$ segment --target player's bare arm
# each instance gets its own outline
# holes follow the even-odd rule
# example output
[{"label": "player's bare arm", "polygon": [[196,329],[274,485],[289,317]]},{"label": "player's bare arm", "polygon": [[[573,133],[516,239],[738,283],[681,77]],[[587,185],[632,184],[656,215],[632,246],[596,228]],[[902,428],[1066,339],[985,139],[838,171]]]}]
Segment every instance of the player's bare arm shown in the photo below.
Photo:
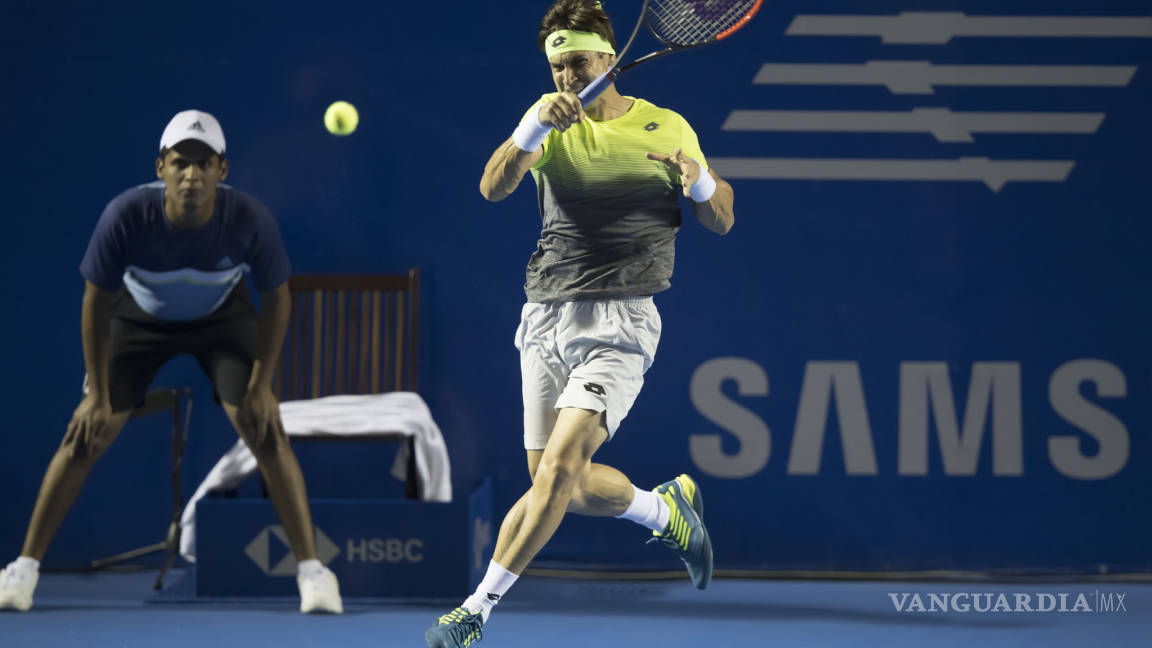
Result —
[{"label": "player's bare arm", "polygon": [[[726,235],[735,222],[733,209],[734,193],[732,187],[709,168],[708,173],[715,185],[715,189],[707,199],[702,201],[693,200],[694,211],[698,221],[706,228],[720,235]],[[680,176],[684,196],[692,198],[691,188],[701,180],[701,166],[697,161],[683,153],[682,149],[678,149],[671,155],[651,152],[647,154],[648,159],[659,161],[663,163]]]},{"label": "player's bare arm", "polygon": [[[512,193],[532,166],[542,158],[543,152],[541,146],[534,146],[532,151],[524,150],[517,142],[517,136],[513,135],[495,151],[486,166],[480,185],[480,190],[485,199],[494,202],[502,200]],[[582,105],[576,94],[569,92],[563,92],[552,100],[541,106],[536,115],[540,128],[544,131],[555,129],[560,132],[566,131],[571,125],[584,119],[585,115]]]},{"label": "player's bare arm", "polygon": [[699,223],[709,230],[721,235],[728,234],[734,223],[734,213],[733,209],[734,193],[731,185],[709,168],[708,173],[716,184],[716,189],[712,196],[705,202],[693,202],[694,212]]},{"label": "player's bare arm", "polygon": [[531,152],[524,151],[517,146],[512,137],[509,137],[492,155],[485,168],[480,184],[480,191],[486,200],[496,202],[508,197],[517,187],[527,172],[543,155],[542,148]]}]

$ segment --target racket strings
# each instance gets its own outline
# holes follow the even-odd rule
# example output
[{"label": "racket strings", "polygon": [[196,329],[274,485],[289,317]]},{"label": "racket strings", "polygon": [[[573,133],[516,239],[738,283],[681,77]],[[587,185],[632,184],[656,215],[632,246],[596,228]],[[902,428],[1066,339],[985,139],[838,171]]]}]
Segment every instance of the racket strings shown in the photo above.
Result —
[{"label": "racket strings", "polygon": [[653,32],[667,44],[679,46],[688,46],[705,42],[739,23],[760,0],[649,0],[648,13],[648,23]]}]

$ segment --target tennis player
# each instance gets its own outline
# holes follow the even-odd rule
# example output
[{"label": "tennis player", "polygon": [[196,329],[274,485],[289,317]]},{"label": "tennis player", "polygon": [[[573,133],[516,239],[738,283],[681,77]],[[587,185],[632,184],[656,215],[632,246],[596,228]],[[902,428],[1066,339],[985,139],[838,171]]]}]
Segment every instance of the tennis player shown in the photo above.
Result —
[{"label": "tennis player", "polygon": [[[112,443],[135,409],[144,404],[147,388],[160,367],[177,354],[193,354],[213,382],[216,396],[234,427],[254,454],[299,565],[298,578],[302,612],[343,612],[336,576],[317,560],[313,528],[303,477],[280,420],[278,402],[271,390],[272,377],[291,311],[288,281],[291,269],[276,221],[266,207],[252,196],[220,183],[228,174],[224,133],[211,114],[189,109],[174,116],[162,134],[155,170],[159,181],[127,190],[109,203],[97,225],[79,269],[87,282],[82,304],[82,339],[87,376],[86,395],[75,411],[62,442],[46,471],[20,556],[0,573],[0,607],[25,611],[32,606],[40,561],[95,462]],[[250,273],[262,296],[262,312],[258,315],[248,296],[244,275]]]},{"label": "tennis player", "polygon": [[485,168],[479,189],[486,199],[498,202],[512,193],[529,170],[535,179],[544,228],[527,268],[526,299],[515,341],[521,357],[525,447],[533,485],[505,517],[488,571],[477,591],[425,633],[431,648],[457,648],[479,641],[490,612],[556,530],[565,513],[622,517],[651,529],[654,537],[682,557],[695,586],[703,590],[712,579],[712,546],[701,518],[701,491],[689,476],[681,475],[649,491],[638,488],[620,470],[590,461],[599,447],[613,437],[641,390],[644,373],[652,364],[662,325],[651,296],[670,287],[676,234],[681,223],[680,193],[691,200],[697,221],[710,230],[725,235],[733,225],[733,190],[708,167],[693,130],[679,114],[619,93],[613,85],[584,110],[576,93],[615,64],[615,39],[608,15],[593,0],[559,0],[548,9],[538,30],[537,45],[546,53],[557,92],[544,96],[529,109],[514,134],[495,151]]}]

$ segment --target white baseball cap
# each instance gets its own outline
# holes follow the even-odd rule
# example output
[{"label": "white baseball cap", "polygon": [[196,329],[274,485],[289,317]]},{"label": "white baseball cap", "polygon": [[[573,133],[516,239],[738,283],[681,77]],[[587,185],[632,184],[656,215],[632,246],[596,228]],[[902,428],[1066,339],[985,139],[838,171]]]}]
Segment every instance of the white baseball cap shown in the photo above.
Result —
[{"label": "white baseball cap", "polygon": [[182,141],[191,139],[200,141],[206,144],[219,155],[223,155],[225,151],[225,139],[221,126],[214,116],[208,113],[196,110],[186,110],[176,114],[168,124],[163,133],[160,142],[161,150],[172,147]]}]

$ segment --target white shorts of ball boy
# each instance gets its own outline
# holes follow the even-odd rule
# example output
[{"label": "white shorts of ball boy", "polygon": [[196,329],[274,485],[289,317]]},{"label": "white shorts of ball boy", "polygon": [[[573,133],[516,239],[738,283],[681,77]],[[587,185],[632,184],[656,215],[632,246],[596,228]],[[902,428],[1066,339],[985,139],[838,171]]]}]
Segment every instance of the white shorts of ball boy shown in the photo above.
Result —
[{"label": "white shorts of ball boy", "polygon": [[528,303],[523,306],[521,320],[515,336],[515,346],[520,351],[524,413],[524,441],[526,450],[541,450],[545,448],[556,422],[559,409],[578,408],[605,413],[604,422],[610,440],[631,408],[642,387],[644,374],[652,364],[663,324],[651,296],[633,298],[568,302]]}]

